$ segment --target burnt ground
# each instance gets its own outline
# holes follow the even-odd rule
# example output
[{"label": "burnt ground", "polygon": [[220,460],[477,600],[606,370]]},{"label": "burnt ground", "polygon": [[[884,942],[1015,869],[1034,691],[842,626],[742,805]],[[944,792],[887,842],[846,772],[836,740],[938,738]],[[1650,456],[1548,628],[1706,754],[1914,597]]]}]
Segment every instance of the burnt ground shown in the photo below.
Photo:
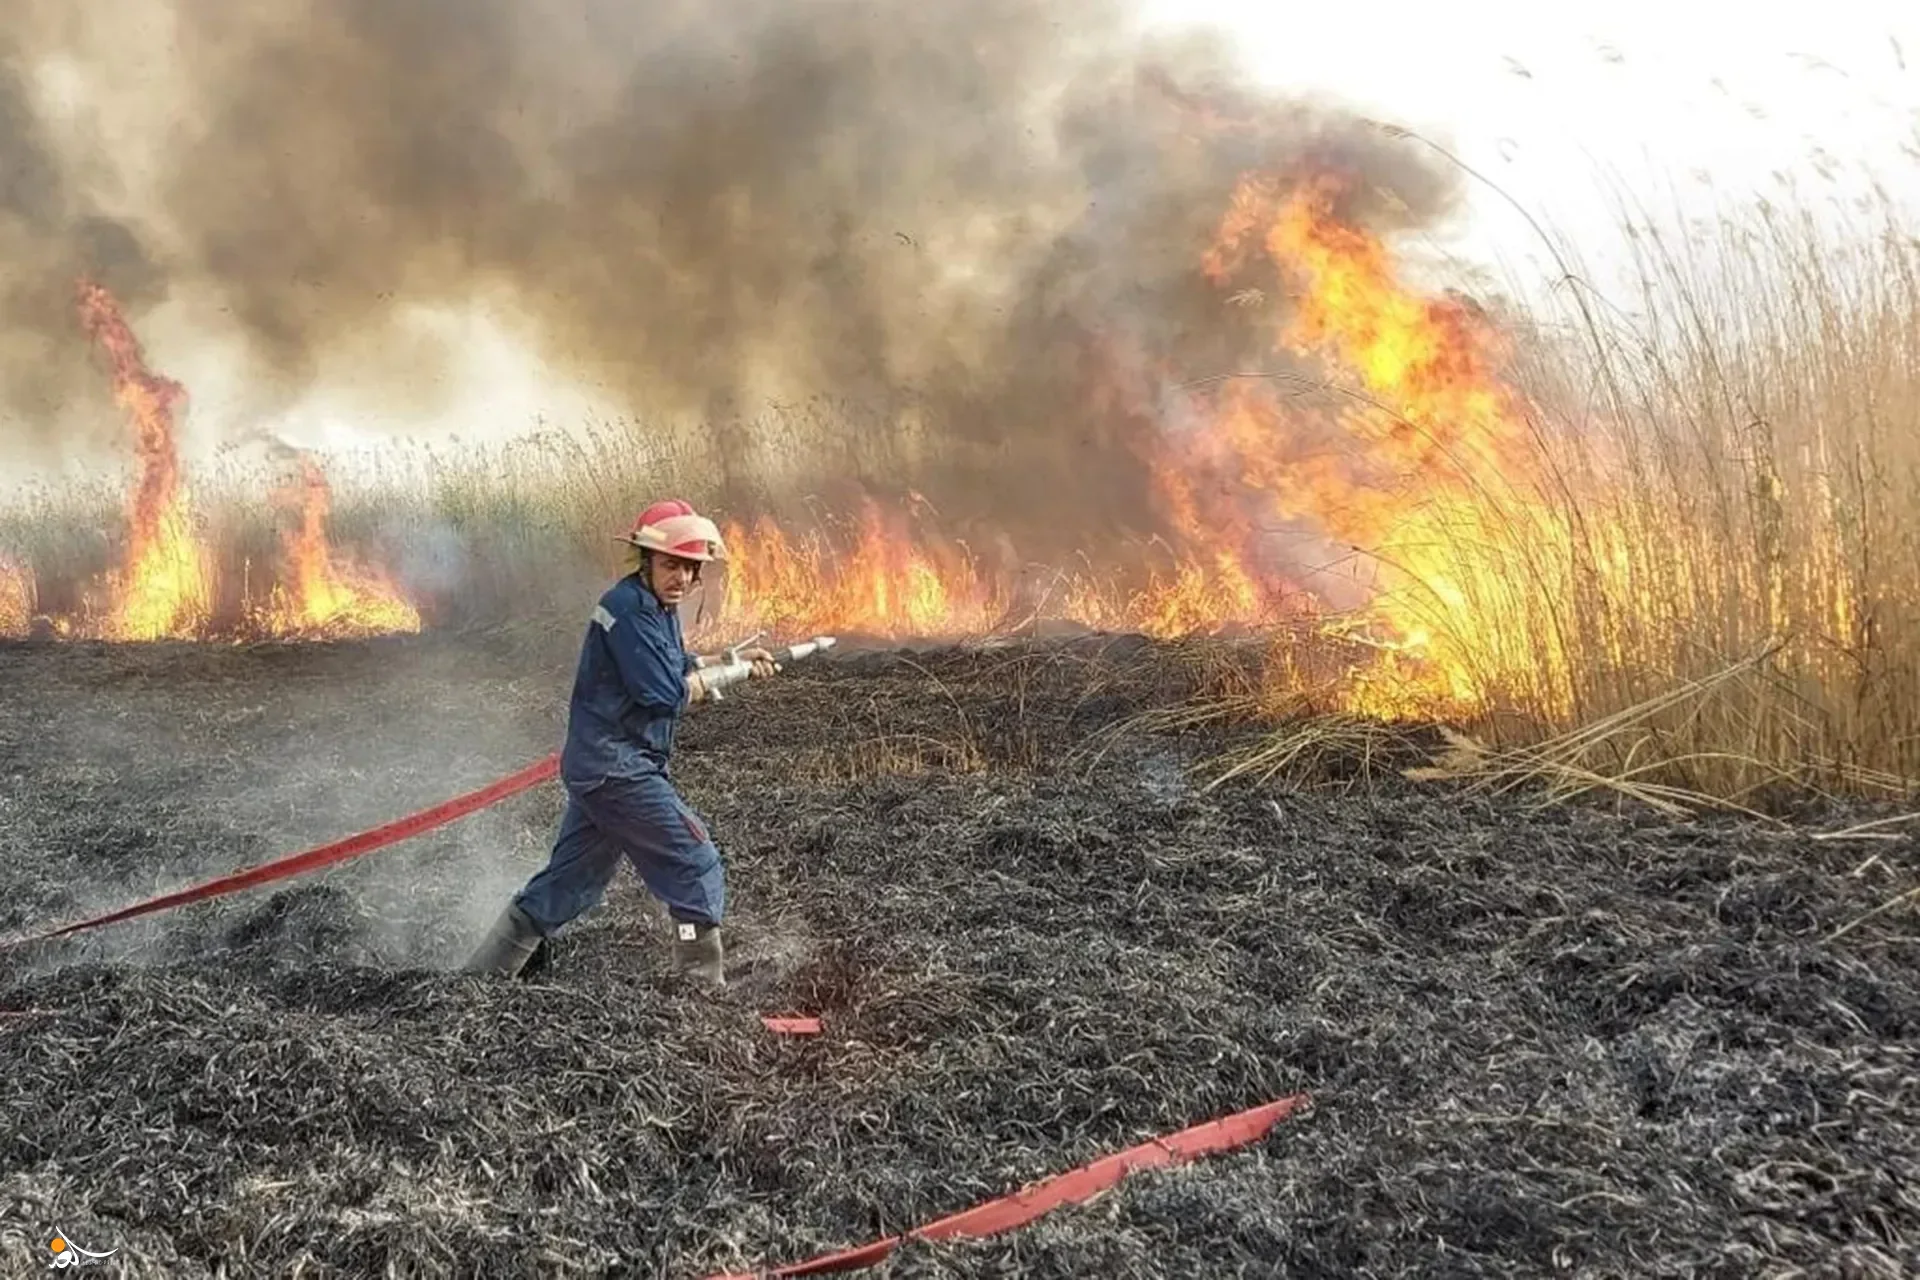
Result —
[{"label": "burnt ground", "polygon": [[[1911,913],[1892,909],[1829,937],[1913,883],[1914,842],[1831,841],[1727,819],[1689,823],[1383,780],[1361,792],[1308,784],[1200,788],[1192,770],[1245,730],[1117,735],[1105,755],[1076,749],[1094,729],[1180,695],[1186,664],[1138,645],[819,659],[689,717],[676,774],[730,857],[736,984],[707,1002],[662,975],[663,924],[628,871],[534,979],[500,983],[454,972],[510,891],[541,863],[560,805],[555,787],[334,871],[0,956],[0,1252],[38,1271],[53,1228],[135,1275],[699,1275],[800,1259],[903,1230],[1153,1135],[1304,1089],[1315,1104],[1248,1151],[1133,1179],[1117,1191],[992,1241],[911,1246],[872,1274],[890,1276],[1888,1276],[1920,1274],[1920,943]],[[0,648],[0,935],[41,927],[352,832],[490,780],[556,745],[573,635],[538,656],[513,643],[429,638],[313,648]],[[818,1040],[776,1039],[759,1013],[822,1016]]]}]

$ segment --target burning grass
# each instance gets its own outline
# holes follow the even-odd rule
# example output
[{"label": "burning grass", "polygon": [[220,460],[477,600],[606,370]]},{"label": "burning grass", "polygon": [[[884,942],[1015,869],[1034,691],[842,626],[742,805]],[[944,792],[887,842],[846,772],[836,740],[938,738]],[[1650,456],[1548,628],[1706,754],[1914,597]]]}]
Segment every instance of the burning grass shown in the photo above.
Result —
[{"label": "burning grass", "polygon": [[[1009,635],[1065,623],[1165,637],[1234,631],[1268,636],[1270,656],[1255,689],[1229,691],[1283,722],[1306,710],[1334,725],[1448,723],[1509,763],[1580,743],[1578,771],[1640,796],[1750,804],[1793,789],[1905,797],[1920,772],[1920,459],[1920,250],[1890,222],[1843,243],[1772,211],[1687,244],[1637,231],[1639,298],[1602,307],[1569,262],[1566,315],[1497,317],[1457,296],[1416,291],[1389,242],[1339,220],[1340,180],[1252,176],[1240,187],[1196,267],[1235,312],[1269,329],[1279,371],[1160,383],[1167,421],[1143,458],[1154,487],[1150,526],[1057,565],[1028,564],[970,512],[935,509],[910,485],[945,466],[935,427],[810,404],[746,426],[766,474],[744,479],[662,440],[685,438],[640,422],[486,451],[385,457],[338,499],[306,459],[298,524],[271,547],[243,476],[206,502],[228,535],[190,539],[147,508],[184,511],[174,461],[152,443],[178,389],[146,372],[122,327],[99,320],[145,459],[111,634],[150,633],[158,613],[180,608],[192,632],[211,608],[234,634],[333,634],[573,617],[612,562],[609,537],[647,497],[674,490],[720,510],[736,560],[702,601],[695,630],[706,645],[757,630],[912,638]],[[59,604],[87,542],[45,504],[4,526],[18,569],[0,575],[0,627],[18,634],[24,595]],[[377,552],[351,563],[327,542],[333,512]],[[1305,538],[1339,567],[1278,550],[1276,527]],[[930,748],[899,743],[900,768]]]},{"label": "burning grass", "polygon": [[[1305,1274],[1769,1274],[1837,1265],[1877,1280],[1920,1266],[1920,960],[1910,943],[1911,826],[1847,807],[1819,816],[1828,840],[1733,815],[1701,821],[1578,805],[1541,808],[1384,774],[1361,794],[1307,785],[1349,772],[1328,736],[1324,775],[1218,778],[1214,763],[1261,743],[1259,719],[1141,726],[1257,660],[1258,648],[1129,640],[829,656],[688,718],[677,776],[726,844],[739,981],[709,1005],[662,977],[662,921],[627,872],[536,979],[490,983],[449,972],[546,848],[559,801],[547,792],[310,881],[194,907],[10,959],[0,998],[0,1190],[8,1223],[61,1228],[139,1275],[422,1273],[700,1275],[803,1257],[913,1226],[1143,1138],[1304,1088],[1316,1104],[1248,1153],[1137,1181],[1002,1240],[911,1248],[878,1275],[1163,1276],[1277,1269]],[[9,933],[392,817],[552,748],[573,636],[537,656],[495,641],[429,635],[338,647],[12,646],[0,651],[0,852],[15,875],[0,924]],[[968,767],[857,768],[860,742],[970,743]],[[821,1038],[782,1041],[758,1024],[761,1012],[819,1014]],[[0,1238],[8,1261],[43,1266],[41,1240]],[[794,761],[831,744],[847,748],[835,769],[799,770]],[[1128,721],[1097,753],[1074,748]]]},{"label": "burning grass", "polygon": [[[142,346],[113,295],[95,282],[82,281],[78,294],[82,327],[108,364],[116,399],[133,430],[136,477],[122,517],[108,547],[112,568],[82,572],[66,557],[53,562],[59,589],[43,601],[34,587],[41,574],[0,559],[0,635],[40,631],[63,638],[86,637],[128,642],[222,638],[340,638],[420,630],[421,616],[382,572],[347,563],[328,539],[329,485],[316,459],[302,455],[299,486],[291,491],[294,526],[283,534],[277,574],[268,573],[256,593],[249,559],[239,575],[224,574],[180,461],[177,419],[188,389],[149,367]],[[26,509],[27,518],[49,514],[43,505]]]},{"label": "burning grass", "polygon": [[36,596],[34,579],[29,568],[13,560],[0,555],[0,638],[21,638],[29,634],[35,612]]}]

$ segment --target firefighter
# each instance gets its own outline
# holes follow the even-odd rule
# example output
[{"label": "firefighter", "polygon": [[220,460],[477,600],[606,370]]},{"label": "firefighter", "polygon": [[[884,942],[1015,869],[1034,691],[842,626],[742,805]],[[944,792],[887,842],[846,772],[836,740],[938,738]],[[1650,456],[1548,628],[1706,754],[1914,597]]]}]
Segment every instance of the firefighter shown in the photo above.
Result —
[{"label": "firefighter", "polygon": [[[703,822],[678,794],[668,774],[676,726],[684,707],[709,697],[700,672],[719,660],[687,653],[677,607],[700,581],[703,565],[726,556],[717,527],[682,500],[664,500],[645,509],[622,540],[632,546],[626,574],[601,596],[589,622],[578,662],[560,768],[568,802],[547,865],[514,897],[467,966],[467,971],[517,975],[545,940],[600,901],[623,858],[630,862],[651,893],[665,905],[673,923],[672,955],[675,969],[714,985],[724,984],[721,926],[726,891],[723,862]],[[747,648],[737,656],[751,664],[751,678],[766,678],[779,670],[768,650]]]}]

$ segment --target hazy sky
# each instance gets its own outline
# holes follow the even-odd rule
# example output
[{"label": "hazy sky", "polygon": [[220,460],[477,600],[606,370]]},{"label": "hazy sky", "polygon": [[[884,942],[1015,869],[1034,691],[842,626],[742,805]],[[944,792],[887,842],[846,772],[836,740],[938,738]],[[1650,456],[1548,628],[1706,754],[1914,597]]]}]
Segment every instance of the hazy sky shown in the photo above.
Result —
[{"label": "hazy sky", "polygon": [[[1849,191],[1864,191],[1870,170],[1904,206],[1920,212],[1920,5],[1907,0],[1826,0],[1813,4],[1728,3],[1724,0],[1609,0],[1605,4],[1499,0],[1286,4],[1208,0],[1149,0],[1145,10],[1160,22],[1203,21],[1237,32],[1246,58],[1277,84],[1327,92],[1442,143],[1528,206],[1603,251],[1612,220],[1596,203],[1602,166],[1666,205],[1678,194],[1690,211],[1780,190],[1773,175],[1789,172],[1810,192],[1826,193],[1815,167],[1819,152],[1832,159]],[[1499,196],[1479,188],[1461,247],[1480,259],[1531,253],[1527,228]]]}]

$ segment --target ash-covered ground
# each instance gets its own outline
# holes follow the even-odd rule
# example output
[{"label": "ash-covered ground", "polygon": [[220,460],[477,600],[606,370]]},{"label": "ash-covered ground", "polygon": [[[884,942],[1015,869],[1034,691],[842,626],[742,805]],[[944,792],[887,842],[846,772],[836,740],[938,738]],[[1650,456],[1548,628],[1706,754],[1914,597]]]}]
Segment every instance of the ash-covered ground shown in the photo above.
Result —
[{"label": "ash-covered ground", "polygon": [[[44,1268],[55,1229],[128,1275],[700,1275],[788,1262],[904,1230],[1142,1139],[1304,1089],[1315,1105],[1245,1152],[1132,1179],[1117,1192],[993,1240],[908,1247],[873,1273],[888,1276],[1912,1275],[1920,1272],[1920,956],[1912,914],[1894,909],[1827,939],[1912,883],[1914,842],[1818,841],[1747,822],[1684,823],[1385,781],[1367,789],[1198,784],[1193,770],[1248,728],[1084,743],[1095,730],[1183,695],[1187,664],[1143,643],[1087,644],[818,659],[689,717],[675,773],[729,856],[735,984],[710,1002],[663,975],[664,924],[629,871],[535,978],[505,983],[455,972],[509,893],[542,862],[560,804],[554,785],[389,851],[312,877],[0,955],[0,1253],[11,1267]],[[543,647],[438,637],[306,648],[0,648],[0,934],[43,928],[387,821],[523,766],[557,746],[575,633]],[[817,1013],[826,1032],[812,1041],[770,1035],[760,1013]]]}]

